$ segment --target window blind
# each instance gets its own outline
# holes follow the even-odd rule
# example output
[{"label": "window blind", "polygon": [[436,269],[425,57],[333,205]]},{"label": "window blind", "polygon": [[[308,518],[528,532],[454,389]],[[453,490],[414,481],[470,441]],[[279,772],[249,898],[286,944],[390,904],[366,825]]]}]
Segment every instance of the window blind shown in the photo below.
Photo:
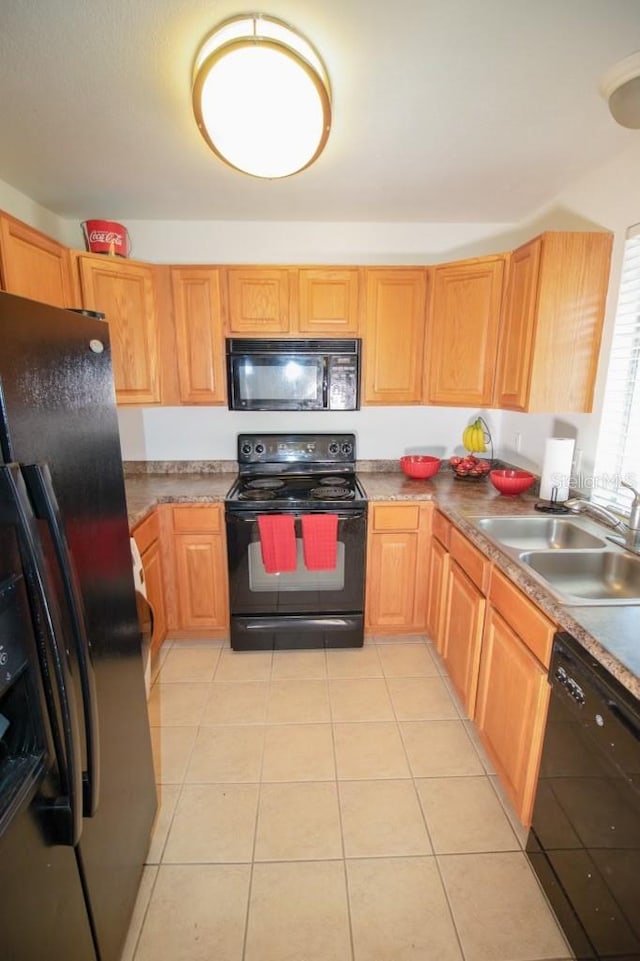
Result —
[{"label": "window blind", "polygon": [[629,229],[626,240],[618,302],[597,448],[592,499],[628,515],[633,494],[619,484],[622,479],[640,490],[640,223]]}]

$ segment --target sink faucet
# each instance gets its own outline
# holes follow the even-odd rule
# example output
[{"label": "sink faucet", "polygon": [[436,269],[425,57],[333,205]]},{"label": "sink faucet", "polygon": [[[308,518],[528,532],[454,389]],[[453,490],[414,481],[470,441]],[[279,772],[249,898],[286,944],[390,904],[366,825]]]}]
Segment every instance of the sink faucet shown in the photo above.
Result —
[{"label": "sink faucet", "polygon": [[605,508],[586,500],[579,498],[570,498],[565,502],[565,506],[574,513],[591,513],[614,529],[618,529],[624,533],[624,537],[616,538],[616,542],[636,553],[640,552],[640,492],[625,481],[621,481],[621,485],[631,490],[634,495],[628,522],[624,520]]}]

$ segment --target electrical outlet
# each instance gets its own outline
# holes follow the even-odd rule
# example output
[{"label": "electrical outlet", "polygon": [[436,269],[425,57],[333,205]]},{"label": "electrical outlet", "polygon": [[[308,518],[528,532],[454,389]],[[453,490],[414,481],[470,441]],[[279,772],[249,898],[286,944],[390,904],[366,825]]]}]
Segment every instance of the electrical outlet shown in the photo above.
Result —
[{"label": "electrical outlet", "polygon": [[520,432],[516,432],[514,435],[514,449],[518,454],[521,450],[521,446],[522,436]]}]

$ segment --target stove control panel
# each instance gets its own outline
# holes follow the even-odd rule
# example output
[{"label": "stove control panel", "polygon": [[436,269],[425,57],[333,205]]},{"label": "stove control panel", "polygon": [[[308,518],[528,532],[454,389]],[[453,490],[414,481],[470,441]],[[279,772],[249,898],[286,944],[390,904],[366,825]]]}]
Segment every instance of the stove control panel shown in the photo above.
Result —
[{"label": "stove control panel", "polygon": [[239,434],[238,439],[238,462],[241,468],[245,465],[261,466],[271,464],[289,465],[298,464],[309,467],[321,464],[350,465],[355,464],[355,434]]}]

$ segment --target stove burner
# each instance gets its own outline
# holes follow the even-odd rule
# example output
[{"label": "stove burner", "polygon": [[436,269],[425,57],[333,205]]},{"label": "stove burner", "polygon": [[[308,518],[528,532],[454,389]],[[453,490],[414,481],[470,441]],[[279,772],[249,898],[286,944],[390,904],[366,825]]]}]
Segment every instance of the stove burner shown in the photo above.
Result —
[{"label": "stove burner", "polygon": [[321,487],[313,488],[310,493],[312,498],[320,500],[341,500],[350,498],[354,496],[354,492],[351,490],[344,487],[336,486],[333,487],[325,486]]},{"label": "stove burner", "polygon": [[270,490],[265,490],[259,489],[257,490],[248,490],[240,492],[237,496],[239,500],[266,500],[273,499],[275,496],[274,492]]},{"label": "stove burner", "polygon": [[285,486],[285,482],[282,480],[274,478],[258,478],[247,482],[247,488],[259,490],[274,490],[279,489]]},{"label": "stove burner", "polygon": [[320,484],[332,487],[339,487],[347,485],[348,482],[346,478],[334,476],[331,476],[320,479]]}]

